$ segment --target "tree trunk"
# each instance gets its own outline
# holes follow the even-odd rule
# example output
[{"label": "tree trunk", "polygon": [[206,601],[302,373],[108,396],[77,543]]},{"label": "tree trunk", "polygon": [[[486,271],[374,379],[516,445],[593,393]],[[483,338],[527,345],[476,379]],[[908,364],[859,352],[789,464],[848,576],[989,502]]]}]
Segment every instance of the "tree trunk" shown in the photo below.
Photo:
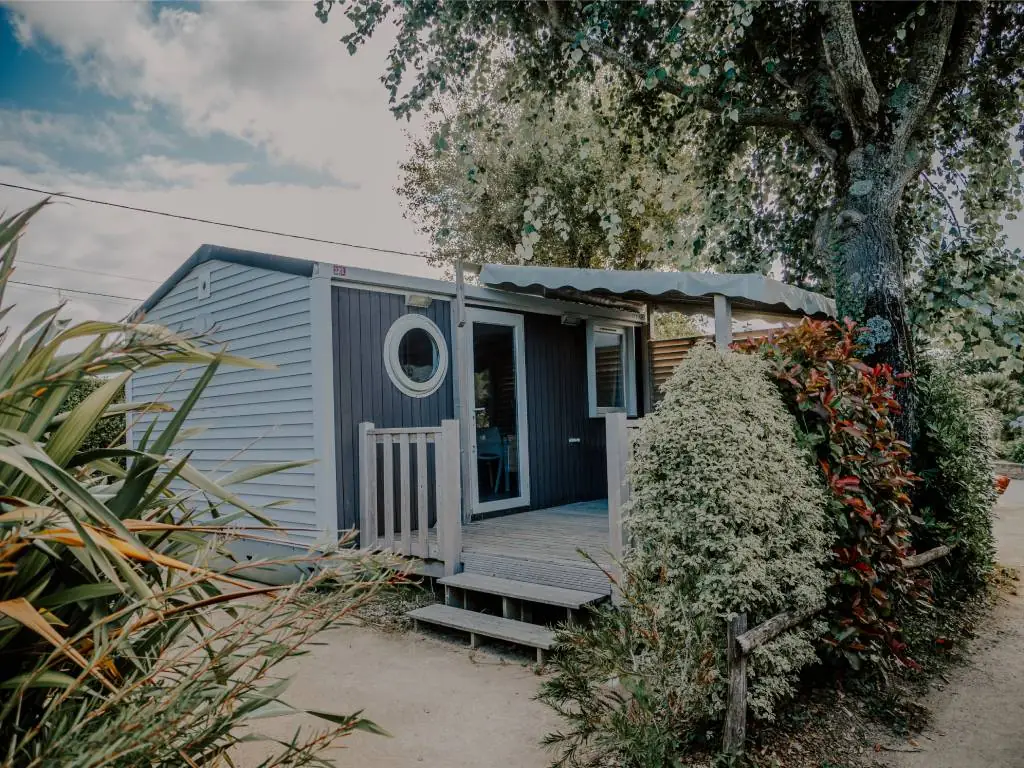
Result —
[{"label": "tree trunk", "polygon": [[[849,175],[845,184],[847,192],[840,210],[832,222],[829,242],[836,280],[836,296],[840,317],[852,317],[866,328],[863,340],[867,347],[866,359],[870,362],[889,364],[895,373],[916,373],[913,341],[907,306],[905,276],[896,236],[896,218],[906,181],[906,173],[901,164],[896,168],[886,168],[863,160],[863,150],[857,150],[848,158]],[[916,399],[912,381],[896,393],[903,412],[895,421],[900,437],[910,443],[914,440],[916,428]]]}]

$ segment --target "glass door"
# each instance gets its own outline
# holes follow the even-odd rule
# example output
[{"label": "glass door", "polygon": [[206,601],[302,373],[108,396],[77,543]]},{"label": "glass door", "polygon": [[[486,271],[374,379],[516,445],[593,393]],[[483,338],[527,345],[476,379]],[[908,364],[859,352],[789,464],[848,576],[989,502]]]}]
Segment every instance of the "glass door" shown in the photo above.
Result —
[{"label": "glass door", "polygon": [[469,309],[466,314],[471,327],[473,406],[473,445],[471,477],[475,513],[529,506],[528,439],[526,411],[524,330],[523,317],[517,314],[485,310]]}]

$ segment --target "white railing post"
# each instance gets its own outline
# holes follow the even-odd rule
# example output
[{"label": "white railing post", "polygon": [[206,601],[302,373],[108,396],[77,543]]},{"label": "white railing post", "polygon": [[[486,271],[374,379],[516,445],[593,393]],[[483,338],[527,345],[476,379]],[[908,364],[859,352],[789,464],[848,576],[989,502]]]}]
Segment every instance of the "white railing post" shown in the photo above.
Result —
[{"label": "white railing post", "polygon": [[[606,416],[606,442],[609,526],[609,549],[613,558],[612,573],[619,579],[622,574],[618,564],[624,554],[626,537],[623,526],[623,506],[629,500],[628,463],[631,451],[627,423],[626,413],[611,413]],[[617,600],[617,591],[613,591],[613,600]]]},{"label": "white railing post", "polygon": [[377,541],[376,447],[375,440],[371,432],[375,428],[372,422],[360,422],[358,429],[358,450],[360,493],[360,534],[359,545],[361,549],[372,549],[376,547]]},{"label": "white railing post", "polygon": [[422,433],[415,435],[417,466],[417,509],[419,557],[427,559],[429,555],[429,511],[428,504],[427,435]]},{"label": "white railing post", "polygon": [[442,423],[440,444],[436,447],[437,471],[437,481],[442,491],[439,495],[441,502],[437,511],[441,550],[446,575],[456,574],[461,566],[462,532],[460,469],[461,460],[460,456],[459,421],[454,419],[445,419]]}]

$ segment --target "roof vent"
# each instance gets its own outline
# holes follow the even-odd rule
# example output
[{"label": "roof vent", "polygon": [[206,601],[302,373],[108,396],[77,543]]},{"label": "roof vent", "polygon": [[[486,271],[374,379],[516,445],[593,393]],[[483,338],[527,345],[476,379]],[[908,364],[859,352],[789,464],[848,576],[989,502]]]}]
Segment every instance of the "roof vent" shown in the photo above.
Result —
[{"label": "roof vent", "polygon": [[208,299],[211,294],[211,270],[207,268],[199,271],[197,275],[197,296],[198,300]]}]

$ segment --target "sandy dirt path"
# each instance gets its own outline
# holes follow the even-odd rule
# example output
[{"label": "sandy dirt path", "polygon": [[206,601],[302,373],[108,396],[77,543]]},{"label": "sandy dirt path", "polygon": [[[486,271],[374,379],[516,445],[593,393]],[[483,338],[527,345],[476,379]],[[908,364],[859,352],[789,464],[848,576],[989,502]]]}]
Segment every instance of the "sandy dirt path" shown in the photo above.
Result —
[{"label": "sandy dirt path", "polygon": [[[894,768],[1024,768],[1024,595],[1010,595],[995,608],[991,621],[981,628],[969,664],[949,674],[950,684],[933,690],[924,703],[935,713],[932,727],[915,739],[920,752],[890,752],[884,759]],[[1024,480],[1012,482],[997,508],[996,530],[999,563],[1024,570]],[[896,749],[915,749],[911,744],[891,745]]]},{"label": "sandy dirt path", "polygon": [[[429,635],[384,633],[370,628],[344,627],[319,635],[317,645],[291,668],[296,675],[287,699],[296,706],[344,713],[359,710],[393,734],[391,739],[357,732],[332,753],[338,765],[394,768],[424,764],[455,768],[487,766],[543,768],[549,764],[548,755],[537,745],[540,737],[561,725],[553,713],[533,699],[539,680],[532,667],[485,652],[472,653],[466,648]],[[880,752],[875,757],[893,768],[1024,768],[1024,596],[1016,595],[1001,601],[975,643],[970,664],[949,673],[949,684],[933,690],[924,703],[934,712],[933,726],[915,739],[916,747],[906,742],[890,744],[890,749],[919,751]],[[1024,570],[1024,481],[1013,481],[997,507],[998,562]],[[267,735],[288,739],[299,724],[317,727],[316,719],[291,717],[259,721]],[[253,768],[268,754],[268,746],[253,742],[234,754],[243,768]]]},{"label": "sandy dirt path", "polygon": [[[485,651],[475,653],[442,639],[414,634],[390,634],[364,627],[343,627],[317,636],[318,645],[291,667],[295,677],[285,699],[295,706],[346,714],[362,708],[364,715],[394,735],[389,738],[358,732],[340,742],[341,748],[330,753],[338,766],[407,767],[419,764],[449,768],[478,768],[482,766],[506,766],[517,768],[543,768],[551,763],[546,752],[538,744],[540,738],[560,724],[551,711],[534,699],[540,680],[531,667],[516,660],[506,661]],[[317,720],[303,716],[256,721],[266,735],[288,739],[299,724],[317,727]],[[254,741],[232,754],[243,768],[255,766],[270,753],[268,744]]]}]

